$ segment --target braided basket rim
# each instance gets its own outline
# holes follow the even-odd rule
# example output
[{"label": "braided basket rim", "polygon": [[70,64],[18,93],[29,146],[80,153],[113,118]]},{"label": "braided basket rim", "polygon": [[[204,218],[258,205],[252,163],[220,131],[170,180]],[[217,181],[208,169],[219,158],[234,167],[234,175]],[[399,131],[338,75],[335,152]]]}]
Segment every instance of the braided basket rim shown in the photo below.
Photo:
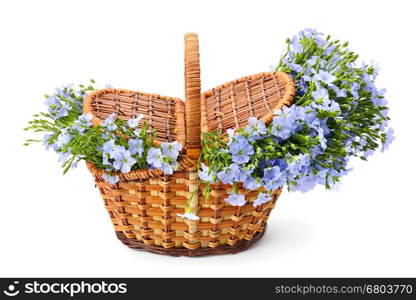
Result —
[{"label": "braided basket rim", "polygon": [[[115,175],[119,176],[120,180],[124,181],[141,180],[152,178],[156,178],[165,176],[163,171],[159,169],[144,168],[142,169],[133,170],[127,173],[123,173],[119,171],[112,173]],[[178,162],[180,166],[180,170],[191,171],[195,171],[197,168],[197,162],[194,160],[186,156],[182,156]],[[99,168],[93,163],[88,161],[86,163],[89,170],[92,174],[98,177],[103,177],[101,176],[108,173],[104,170]]]}]

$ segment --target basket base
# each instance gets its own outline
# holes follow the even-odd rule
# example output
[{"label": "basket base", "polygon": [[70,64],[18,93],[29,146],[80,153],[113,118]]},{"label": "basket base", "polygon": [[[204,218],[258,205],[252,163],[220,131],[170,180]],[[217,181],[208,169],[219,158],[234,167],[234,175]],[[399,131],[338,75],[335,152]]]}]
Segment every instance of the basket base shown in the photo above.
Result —
[{"label": "basket base", "polygon": [[238,242],[233,246],[225,245],[213,248],[208,247],[191,250],[184,248],[164,248],[160,246],[151,245],[145,244],[135,239],[125,237],[125,235],[121,232],[116,232],[116,236],[117,236],[119,240],[129,247],[136,250],[145,250],[153,253],[160,254],[168,255],[177,257],[182,256],[195,257],[200,256],[220,254],[235,254],[242,251],[246,250],[248,248],[262,237],[266,231],[267,225],[265,225],[263,231],[255,234],[251,240],[242,240]]}]

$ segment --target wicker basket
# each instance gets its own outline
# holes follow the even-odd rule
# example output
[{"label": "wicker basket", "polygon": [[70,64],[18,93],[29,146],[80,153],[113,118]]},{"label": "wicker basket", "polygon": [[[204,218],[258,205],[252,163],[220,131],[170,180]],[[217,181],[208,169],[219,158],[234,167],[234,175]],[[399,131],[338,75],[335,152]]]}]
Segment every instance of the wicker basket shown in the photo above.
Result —
[{"label": "wicker basket", "polygon": [[[224,130],[231,128],[237,128],[246,125],[249,116],[256,116],[269,122],[273,116],[272,112],[286,105],[290,105],[295,92],[293,81],[286,73],[263,73],[246,77],[230,82],[201,94],[200,88],[199,49],[197,34],[185,34],[185,103],[181,99],[118,89],[107,89],[95,91],[88,96],[84,104],[84,112],[93,114],[96,125],[113,112],[117,117],[127,119],[143,114],[144,118],[157,133],[157,142],[177,140],[185,146],[180,161],[180,170],[166,177],[161,170],[153,169],[135,170],[125,174],[119,172],[120,181],[115,185],[105,182],[102,178],[104,171],[95,167],[92,163],[87,163],[89,169],[92,173],[113,223],[118,238],[129,247],[136,249],[144,249],[152,252],[177,256],[183,255],[192,256],[225,253],[235,253],[245,249],[260,238],[264,233],[268,217],[282,190],[275,191],[273,200],[254,208],[252,203],[256,198],[259,191],[247,191],[239,187],[239,192],[245,195],[247,202],[244,206],[232,206],[224,201],[232,186],[219,183],[212,185],[209,200],[205,199],[201,194],[203,186],[198,179],[198,161],[201,145],[201,131]],[[184,212],[186,202],[200,218],[196,221],[182,218],[176,214]]]}]

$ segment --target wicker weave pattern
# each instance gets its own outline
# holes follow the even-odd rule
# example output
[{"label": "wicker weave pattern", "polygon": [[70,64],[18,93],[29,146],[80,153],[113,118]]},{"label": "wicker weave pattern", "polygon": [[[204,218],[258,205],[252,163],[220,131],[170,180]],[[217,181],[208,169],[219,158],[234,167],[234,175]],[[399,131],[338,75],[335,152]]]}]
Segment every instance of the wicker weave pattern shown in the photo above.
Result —
[{"label": "wicker weave pattern", "polygon": [[162,96],[155,94],[148,94],[139,92],[120,89],[104,89],[92,93],[86,100],[84,104],[84,112],[93,114],[93,122],[95,125],[99,124],[114,112],[116,117],[126,120],[130,119],[142,114],[145,116],[141,122],[142,123],[146,120],[152,129],[157,131],[156,142],[171,142],[177,140],[183,143],[185,135],[184,130],[184,105],[181,99]]},{"label": "wicker weave pattern", "polygon": [[[234,245],[241,240],[251,240],[256,232],[262,232],[277,199],[280,194],[280,190],[275,192],[273,201],[266,203],[255,208],[249,203],[240,207],[234,207],[224,201],[232,186],[220,184],[212,185],[211,196],[208,200],[201,196],[201,189],[192,206],[200,217],[200,221],[193,221],[179,217],[177,213],[183,213],[189,195],[198,184],[196,168],[185,170],[170,176],[164,176],[134,181],[123,181],[115,185],[109,184],[96,175],[96,184],[99,189],[116,231],[122,232],[125,237],[138,240],[146,244],[156,245],[164,248],[183,247],[191,250],[208,247],[214,248],[223,245]],[[257,198],[258,191],[244,191],[239,191],[245,193],[247,201],[252,202]],[[90,164],[90,169],[94,167]]]},{"label": "wicker weave pattern", "polygon": [[208,247],[191,250],[183,247],[181,248],[171,248],[167,249],[156,245],[145,244],[140,241],[136,239],[132,239],[128,238],[121,232],[116,232],[116,235],[120,241],[129,247],[136,250],[145,250],[154,253],[167,255],[174,256],[182,256],[184,255],[192,257],[209,255],[222,254],[228,253],[229,254],[234,254],[245,250],[250,247],[253,243],[257,242],[264,234],[268,225],[265,223],[265,227],[262,232],[256,233],[251,240],[242,240],[232,246],[230,245],[224,245],[214,248]]},{"label": "wicker weave pattern", "polygon": [[[109,115],[114,112],[119,118],[128,119],[143,113],[144,118],[157,132],[157,142],[178,140],[184,147],[183,155],[179,162],[180,170],[169,176],[165,176],[161,170],[153,169],[134,170],[125,174],[117,171],[120,180],[115,186],[106,182],[101,178],[105,171],[97,168],[91,163],[86,164],[93,175],[118,236],[123,243],[135,249],[144,249],[158,253],[194,256],[219,253],[233,253],[243,250],[262,236],[268,218],[282,190],[275,190],[272,201],[254,208],[252,204],[260,192],[244,190],[239,184],[239,193],[244,194],[247,202],[244,206],[235,207],[228,204],[225,199],[231,191],[231,186],[219,183],[211,185],[210,197],[207,201],[202,195],[203,184],[198,180],[198,171],[197,160],[199,156],[201,131],[224,130],[244,126],[250,116],[260,117],[268,123],[272,118],[274,110],[290,104],[295,92],[293,81],[286,73],[263,73],[238,79],[206,92],[201,97],[198,40],[196,34],[186,34],[185,39],[185,103],[179,99],[118,89],[108,89],[96,91],[90,94],[84,102],[84,112],[93,114],[93,124],[99,124]],[[184,213],[185,205],[201,218],[197,221],[182,218],[177,215]]]},{"label": "wicker weave pattern", "polygon": [[244,127],[250,117],[262,118],[266,123],[270,122],[273,116],[273,112],[281,108],[285,105],[290,105],[294,94],[294,86],[292,80],[286,73],[278,72],[267,72],[241,78],[222,85],[206,92],[202,96],[202,103],[204,114],[203,125],[204,131],[211,132],[218,129],[223,134],[227,129]]}]

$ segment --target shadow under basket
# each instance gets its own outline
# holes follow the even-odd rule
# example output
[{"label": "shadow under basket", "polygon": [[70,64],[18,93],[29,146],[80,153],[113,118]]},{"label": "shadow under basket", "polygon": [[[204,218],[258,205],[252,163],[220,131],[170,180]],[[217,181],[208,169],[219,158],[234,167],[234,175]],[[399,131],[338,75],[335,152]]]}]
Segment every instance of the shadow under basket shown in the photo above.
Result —
[{"label": "shadow under basket", "polygon": [[[238,183],[238,192],[244,195],[247,202],[242,206],[232,206],[225,201],[233,187],[220,183],[211,184],[211,189],[208,199],[203,196],[204,183],[198,179],[198,162],[201,146],[201,132],[217,130],[222,134],[229,128],[239,128],[246,125],[248,118],[253,116],[263,119],[266,123],[271,121],[274,111],[281,108],[285,105],[290,106],[295,93],[294,84],[289,75],[279,72],[262,73],[241,78],[218,87],[201,94],[198,39],[196,34],[186,34],[185,39],[185,102],[177,98],[117,89],[98,90],[88,95],[84,103],[84,112],[93,114],[93,124],[99,124],[113,112],[120,118],[129,119],[142,113],[150,127],[156,130],[156,143],[178,141],[185,147],[179,161],[180,169],[172,175],[165,175],[161,170],[155,169],[134,170],[128,173],[116,173],[120,179],[115,185],[106,182],[102,177],[105,171],[88,162],[87,167],[93,175],[115,229],[117,237],[126,245],[134,249],[175,256],[199,256],[211,254],[236,253],[246,249],[263,236],[268,218],[282,190],[275,190],[271,201],[255,207],[252,204],[259,194],[258,190],[246,190]],[[184,212],[186,205],[200,218],[196,221],[180,217]]]}]

